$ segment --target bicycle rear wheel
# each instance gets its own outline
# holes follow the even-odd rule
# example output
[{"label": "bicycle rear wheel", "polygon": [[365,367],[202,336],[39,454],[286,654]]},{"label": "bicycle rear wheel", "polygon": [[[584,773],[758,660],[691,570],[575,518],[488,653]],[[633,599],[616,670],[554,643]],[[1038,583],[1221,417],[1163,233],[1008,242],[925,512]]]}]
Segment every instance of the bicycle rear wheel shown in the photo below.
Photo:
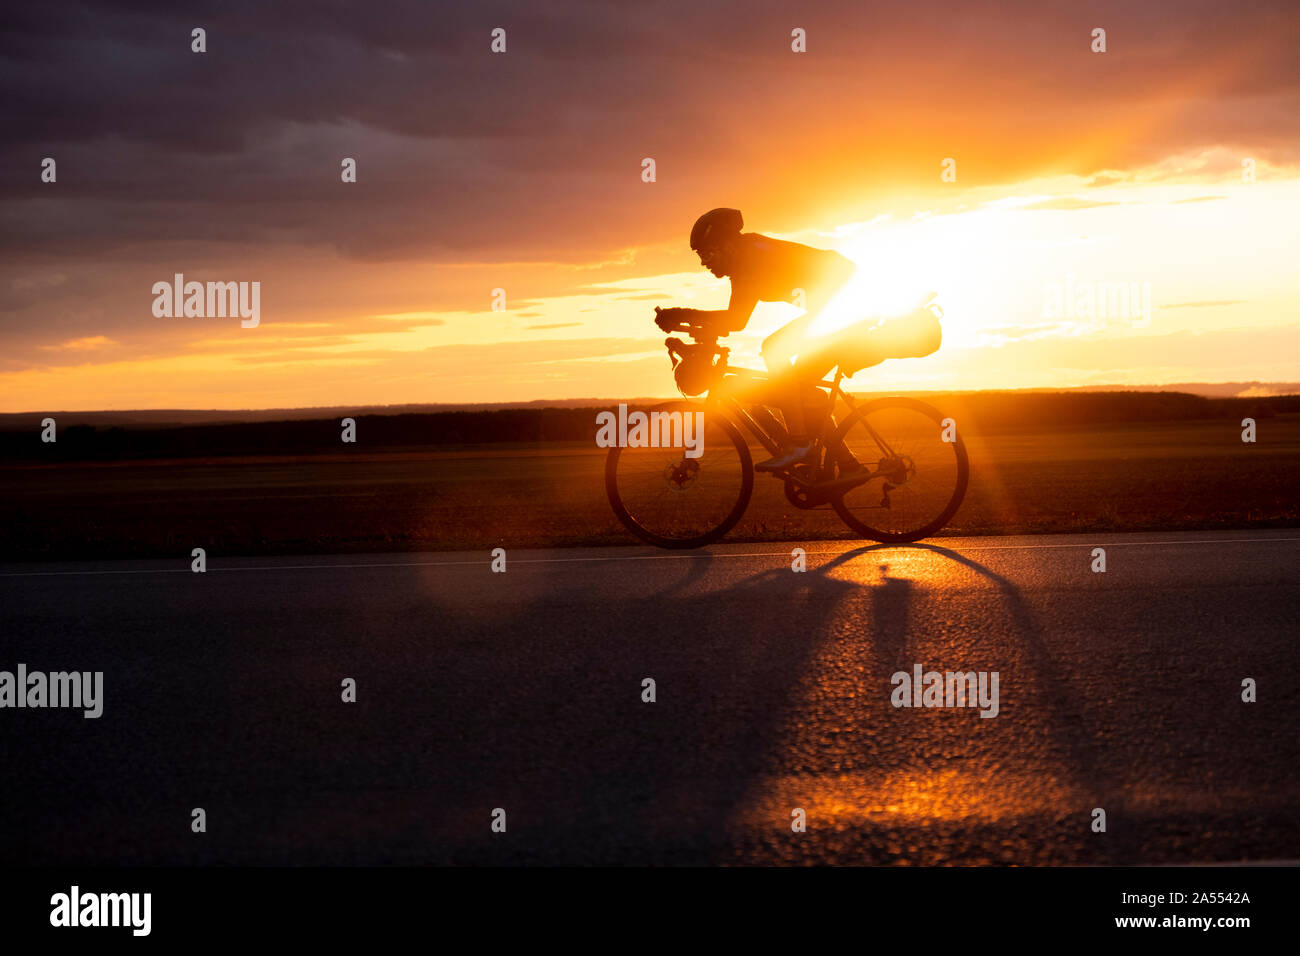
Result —
[{"label": "bicycle rear wheel", "polygon": [[694,459],[686,456],[682,447],[611,447],[606,462],[606,489],[613,510],[623,524],[639,538],[662,548],[683,549],[700,547],[720,539],[740,520],[751,497],[754,476],[749,448],[733,423],[717,409],[677,400],[652,407],[649,413],[703,414],[703,453]]},{"label": "bicycle rear wheel", "polygon": [[869,402],[855,408],[836,431],[827,446],[837,455],[836,477],[852,474],[855,464],[876,475],[832,498],[832,507],[848,526],[868,538],[884,542],[911,542],[933,535],[947,525],[963,500],[969,477],[969,463],[964,443],[953,427],[953,441],[944,441],[944,420],[939,411],[917,399],[887,398]]}]

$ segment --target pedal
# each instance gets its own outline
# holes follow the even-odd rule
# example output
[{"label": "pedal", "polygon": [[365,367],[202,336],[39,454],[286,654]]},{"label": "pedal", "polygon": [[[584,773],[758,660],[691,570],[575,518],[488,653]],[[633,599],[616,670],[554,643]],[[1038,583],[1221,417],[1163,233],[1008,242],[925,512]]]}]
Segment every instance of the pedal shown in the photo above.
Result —
[{"label": "pedal", "polygon": [[890,509],[891,507],[889,492],[893,490],[895,486],[886,483],[884,486],[880,507]]}]

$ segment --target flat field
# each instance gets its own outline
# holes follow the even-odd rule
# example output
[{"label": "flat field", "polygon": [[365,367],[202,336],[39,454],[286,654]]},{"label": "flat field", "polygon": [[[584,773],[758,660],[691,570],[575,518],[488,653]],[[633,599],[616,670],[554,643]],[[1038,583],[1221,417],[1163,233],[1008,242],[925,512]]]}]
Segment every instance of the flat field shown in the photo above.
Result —
[{"label": "flat field", "polygon": [[[435,450],[394,449],[323,455],[237,457],[7,465],[0,473],[0,560],[178,556],[187,560],[192,547],[205,547],[210,555],[477,549],[637,543],[617,522],[606,499],[603,481],[604,452],[587,442],[551,442]],[[945,533],[955,535],[1281,527],[1300,525],[1300,414],[1285,413],[1261,422],[1256,444],[1243,443],[1237,423],[1226,419],[999,429],[964,433],[971,457],[971,483],[964,503]],[[779,483],[759,475],[749,510],[727,541],[852,537],[828,507],[802,512],[786,502]]]}]

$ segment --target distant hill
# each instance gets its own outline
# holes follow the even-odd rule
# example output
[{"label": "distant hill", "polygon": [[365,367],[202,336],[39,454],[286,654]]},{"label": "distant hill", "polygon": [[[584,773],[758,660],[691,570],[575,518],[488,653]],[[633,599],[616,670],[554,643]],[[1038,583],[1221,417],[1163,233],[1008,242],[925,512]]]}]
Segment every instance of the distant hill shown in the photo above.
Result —
[{"label": "distant hill", "polygon": [[[9,416],[11,422],[0,425],[0,462],[46,463],[79,460],[175,459],[226,456],[293,456],[462,448],[544,442],[593,442],[596,412],[618,403],[587,400],[588,404],[532,403],[524,406],[463,408],[397,413],[354,408],[278,411],[295,418],[269,418],[278,412],[263,410],[264,420],[176,422],[176,412],[160,412],[161,421],[76,422],[76,415],[56,413],[57,442],[46,444],[40,438],[39,415]],[[946,413],[975,431],[1023,430],[1219,419],[1235,428],[1244,416],[1262,419],[1300,412],[1300,394],[1274,397],[1215,397],[1170,391],[1074,391],[1048,392],[1012,391],[938,394],[933,400]],[[342,444],[339,418],[355,418],[358,444]]]},{"label": "distant hill", "polygon": [[0,430],[30,426],[47,416],[54,417],[60,426],[69,425],[176,427],[185,425],[297,421],[380,415],[427,414],[463,411],[490,411],[516,409],[607,407],[622,402],[633,404],[650,404],[677,395],[615,399],[586,398],[508,403],[431,403],[387,405],[314,406],[310,407],[232,410],[168,409],[86,411],[50,410],[16,413],[0,413]]},{"label": "distant hill", "polygon": [[1300,394],[1300,382],[1284,383],[1232,382],[1230,383],[1184,383],[1138,387],[1126,385],[1096,386],[1079,390],[1101,392],[1125,391],[1156,392],[1181,392],[1209,397],[1235,397],[1250,398],[1271,397]]},{"label": "distant hill", "polygon": [[[453,412],[556,408],[608,408],[621,402],[643,405],[679,396],[664,395],[629,398],[581,398],[505,403],[414,403],[394,405],[363,405],[233,410],[173,409],[88,411],[46,410],[0,414],[0,430],[26,429],[35,426],[45,416],[54,416],[60,427],[78,425],[164,428],[200,424],[302,421],[364,416],[386,416]],[[908,393],[919,395],[961,395],[1114,393],[1182,393],[1210,398],[1266,398],[1300,394],[1300,383],[1231,382],[1227,383],[1186,383],[1148,386],[1102,385],[1068,389],[989,390],[980,392],[919,391]],[[855,390],[854,394],[873,394]]]}]

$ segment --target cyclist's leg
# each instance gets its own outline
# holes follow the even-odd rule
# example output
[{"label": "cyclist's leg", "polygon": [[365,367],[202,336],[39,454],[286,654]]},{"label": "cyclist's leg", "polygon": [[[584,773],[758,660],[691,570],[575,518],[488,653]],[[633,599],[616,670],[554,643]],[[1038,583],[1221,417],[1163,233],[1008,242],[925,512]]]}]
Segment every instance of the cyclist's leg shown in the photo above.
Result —
[{"label": "cyclist's leg", "polygon": [[[833,397],[819,385],[838,363],[835,344],[830,340],[822,342],[815,340],[805,344],[805,351],[796,359],[791,368],[791,374],[800,386],[808,421],[812,422],[811,432],[819,440],[824,441],[834,434],[836,423],[833,417]],[[837,464],[841,473],[858,470],[863,467],[843,443],[839,442],[827,449],[827,464]]]},{"label": "cyclist's leg", "polygon": [[793,365],[797,348],[810,317],[806,315],[782,327],[763,341],[760,351],[769,374],[769,380],[762,400],[781,409],[785,422],[785,434],[781,450],[777,455],[755,465],[757,471],[779,471],[803,460],[811,451],[811,441],[806,432],[801,383],[794,373]]},{"label": "cyclist's leg", "polygon": [[806,329],[814,315],[810,312],[779,328],[761,343],[760,352],[770,376],[767,398],[771,403],[780,407],[785,417],[787,429],[792,436],[801,437],[805,435],[802,394],[794,372],[794,363]]},{"label": "cyclist's leg", "polygon": [[834,357],[815,349],[799,356],[793,367],[792,374],[796,382],[808,433],[817,443],[823,442],[833,434],[835,425],[833,417],[833,396],[820,384],[835,366]]},{"label": "cyclist's leg", "polygon": [[845,261],[840,269],[811,296],[805,316],[785,327],[799,337],[788,345],[797,355],[791,363],[791,375],[795,385],[794,401],[800,409],[795,413],[800,419],[803,431],[821,441],[834,433],[833,398],[818,385],[838,364],[833,338],[815,330],[817,320],[824,308],[850,284],[856,272],[852,264]]},{"label": "cyclist's leg", "polygon": [[849,265],[843,276],[808,291],[807,311],[803,315],[782,327],[762,342],[761,353],[772,381],[772,400],[782,408],[790,438],[790,454],[759,464],[760,471],[784,467],[791,461],[801,461],[813,450],[815,437],[824,424],[818,404],[807,407],[809,393],[835,363],[828,353],[828,342],[819,336],[809,337],[808,332],[823,308],[840,290],[854,270]]}]

